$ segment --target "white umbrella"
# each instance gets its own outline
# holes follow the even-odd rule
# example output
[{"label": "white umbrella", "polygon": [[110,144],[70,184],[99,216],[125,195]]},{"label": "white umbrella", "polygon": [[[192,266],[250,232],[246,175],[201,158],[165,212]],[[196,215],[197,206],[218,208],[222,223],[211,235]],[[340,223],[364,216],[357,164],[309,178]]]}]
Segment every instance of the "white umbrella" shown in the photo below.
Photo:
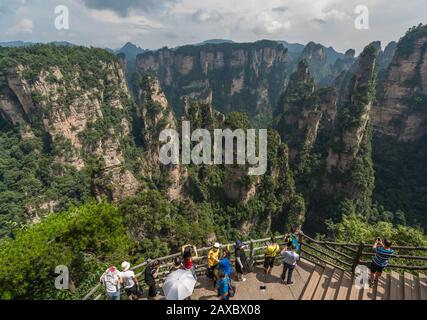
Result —
[{"label": "white umbrella", "polygon": [[191,296],[194,290],[195,284],[196,286],[196,281],[194,277],[192,271],[188,270],[179,269],[179,270],[172,272],[166,279],[164,283],[162,288],[167,300],[183,300]]}]

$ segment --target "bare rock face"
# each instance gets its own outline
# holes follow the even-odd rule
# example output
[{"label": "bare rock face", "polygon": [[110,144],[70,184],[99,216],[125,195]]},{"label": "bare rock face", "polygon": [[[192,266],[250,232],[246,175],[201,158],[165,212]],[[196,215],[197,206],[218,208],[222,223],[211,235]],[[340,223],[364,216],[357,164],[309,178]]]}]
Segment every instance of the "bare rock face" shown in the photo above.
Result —
[{"label": "bare rock face", "polygon": [[[4,73],[5,83],[0,90],[0,111],[2,116],[13,125],[20,125],[23,140],[33,137],[33,129],[43,130],[50,136],[53,148],[57,151],[55,155],[57,161],[74,167],[78,170],[84,169],[89,156],[99,157],[105,165],[103,169],[110,179],[113,200],[119,200],[136,193],[139,187],[139,183],[135,178],[124,166],[125,160],[120,140],[129,134],[129,121],[126,115],[127,104],[131,98],[128,91],[121,65],[117,62],[100,62],[100,72],[105,73],[105,78],[92,83],[82,82],[83,74],[88,71],[82,70],[78,64],[71,71],[65,71],[59,66],[47,66],[38,73],[31,81],[26,78],[27,65],[20,64]],[[100,122],[105,123],[105,130],[102,134],[96,131],[104,137],[96,138],[95,129]],[[111,123],[107,124],[111,112],[117,113],[120,117],[115,125]]]},{"label": "bare rock face", "polygon": [[186,46],[173,50],[165,48],[155,51],[145,52],[137,57],[137,69],[143,73],[151,71],[155,73],[169,100],[174,105],[175,113],[179,115],[183,114],[183,98],[186,97],[211,103],[221,112],[238,111],[246,111],[252,116],[265,111],[270,112],[284,86],[286,76],[287,50],[276,42],[270,41],[262,41],[251,44],[239,44],[233,43],[209,44],[198,46]]},{"label": "bare rock face", "polygon": [[345,73],[350,68],[354,61],[354,50],[350,49],[344,54],[336,52],[332,47],[327,48],[320,44],[312,42],[309,42],[304,48],[296,61],[292,60],[290,63],[292,72],[293,71],[297,70],[298,63],[303,60],[307,62],[311,76],[313,77],[315,84],[321,87],[329,86],[333,85],[337,78],[340,77],[341,73]]},{"label": "bare rock face", "polygon": [[329,148],[326,163],[326,172],[321,191],[337,199],[341,197],[351,200],[356,204],[362,213],[369,205],[373,189],[373,172],[371,154],[371,110],[375,95],[375,86],[376,64],[379,50],[377,46],[371,44],[365,48],[360,56],[356,73],[352,79],[349,88],[347,102],[341,108],[337,117],[332,144]]},{"label": "bare rock face", "polygon": [[144,138],[144,142],[147,147],[152,148],[156,147],[160,131],[167,129],[176,129],[177,126],[175,117],[169,105],[167,98],[161,88],[159,81],[152,77],[148,76],[143,79],[137,98],[139,107],[138,110],[138,116],[143,120]]},{"label": "bare rock face", "polygon": [[248,169],[244,166],[240,167],[236,166],[226,165],[225,167],[225,171],[224,190],[227,198],[233,201],[246,203],[255,196],[257,190],[257,186],[258,180],[251,177],[247,175]]},{"label": "bare rock face", "polygon": [[162,165],[159,158],[160,147],[159,140],[159,136],[162,130],[167,129],[177,129],[177,122],[158,80],[150,76],[145,76],[142,80],[138,93],[137,98],[138,109],[137,116],[140,120],[143,134],[143,140],[146,151],[144,157],[143,174],[153,179],[159,179],[160,177],[166,180],[168,197],[172,200],[176,200],[183,197],[183,186],[187,178],[187,173],[186,168],[179,165]]},{"label": "bare rock face", "polygon": [[281,135],[283,141],[289,145],[291,163],[298,159],[301,153],[310,149],[315,143],[320,129],[330,130],[333,126],[336,114],[336,104],[337,96],[334,88],[325,88],[316,90],[314,80],[311,76],[307,62],[303,59],[299,64],[297,71],[291,76],[287,90],[283,94],[276,110],[275,117],[276,126]]},{"label": "bare rock face", "polygon": [[348,101],[343,110],[343,116],[338,124],[339,128],[334,139],[335,143],[340,148],[330,148],[327,161],[327,169],[329,173],[334,168],[338,168],[342,173],[349,169],[358,153],[363,140],[367,133],[368,124],[371,117],[371,110],[375,92],[373,88],[375,85],[375,69],[378,50],[370,45],[362,53],[358,65],[357,71],[350,84],[349,88]]},{"label": "bare rock face", "polygon": [[315,78],[316,83],[318,83],[331,72],[330,67],[327,62],[327,58],[326,54],[325,49],[322,45],[311,42],[310,41],[304,49],[301,56],[301,60],[309,61],[308,65],[309,65],[310,72]]},{"label": "bare rock face", "polygon": [[399,41],[395,54],[388,69],[384,82],[380,98],[374,109],[374,127],[376,132],[383,135],[393,137],[400,141],[414,141],[424,136],[427,132],[427,114],[426,110],[427,102],[427,26],[422,26],[411,31]]}]

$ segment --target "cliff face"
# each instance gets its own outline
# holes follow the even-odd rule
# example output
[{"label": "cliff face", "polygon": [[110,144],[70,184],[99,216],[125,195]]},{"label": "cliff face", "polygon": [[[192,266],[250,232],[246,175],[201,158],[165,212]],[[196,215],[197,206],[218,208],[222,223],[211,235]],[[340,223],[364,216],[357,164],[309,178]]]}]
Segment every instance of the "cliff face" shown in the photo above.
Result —
[{"label": "cliff face", "polygon": [[271,111],[271,106],[275,104],[282,89],[286,78],[287,51],[282,45],[272,41],[262,41],[250,44],[237,44],[233,43],[209,44],[198,46],[185,46],[174,50],[165,48],[154,52],[146,52],[138,56],[137,61],[138,70],[142,72],[155,72],[169,100],[175,107],[176,114],[182,114],[183,110],[182,100],[184,96],[210,103],[217,107],[220,112],[239,111],[245,111],[251,116]]},{"label": "cliff face", "polygon": [[371,44],[364,49],[359,58],[357,70],[350,83],[347,101],[339,110],[334,131],[332,144],[329,148],[326,163],[326,174],[322,189],[326,193],[341,201],[348,200],[354,203],[358,211],[362,213],[370,208],[374,180],[371,155],[371,112],[375,94],[376,65],[379,52],[377,46]]},{"label": "cliff face", "polygon": [[427,152],[427,26],[421,25],[410,29],[389,51],[394,48],[394,53],[387,69],[382,72],[382,81],[378,89],[377,102],[373,110],[374,137],[373,144],[373,155],[376,177],[375,200],[384,205],[387,210],[405,212],[407,222],[419,225],[424,228],[427,224],[425,190],[427,175],[427,170],[424,164]]},{"label": "cliff face", "polygon": [[[248,235],[254,232],[266,233],[270,230],[281,230],[285,224],[288,226],[301,224],[305,217],[305,208],[302,198],[297,194],[288,161],[288,147],[281,142],[280,135],[275,130],[268,130],[268,150],[267,173],[262,176],[248,176],[248,165],[224,165],[187,165],[187,175],[184,184],[183,195],[198,203],[208,203],[214,206],[220,206],[222,209],[237,226],[242,235]],[[248,129],[253,127],[245,114],[234,112],[225,115],[215,110],[208,103],[186,99],[182,120],[190,121],[192,127],[208,129],[213,140],[214,135],[213,129]],[[191,144],[194,148],[196,142]]]},{"label": "cliff face", "polygon": [[145,148],[144,159],[142,166],[143,175],[155,183],[160,184],[166,189],[168,196],[170,200],[176,200],[183,197],[183,186],[187,178],[187,169],[177,164],[163,165],[159,158],[161,145],[159,141],[159,137],[162,130],[167,129],[177,129],[178,124],[167,99],[162,89],[158,80],[150,76],[145,76],[139,80],[139,85],[136,98],[137,106],[137,110],[135,116],[135,122],[137,125],[136,131],[141,132],[140,140]]},{"label": "cliff face", "polygon": [[336,114],[336,93],[334,88],[328,88],[316,89],[315,82],[310,73],[308,63],[303,59],[299,64],[296,72],[291,75],[288,86],[280,100],[275,113],[275,121],[277,129],[280,133],[283,141],[288,144],[291,162],[298,162],[303,154],[308,152],[315,144],[320,131],[329,131],[333,126]]},{"label": "cliff face", "polygon": [[[342,104],[338,104],[338,94],[335,87],[317,88],[306,61],[301,61],[296,72],[290,77],[289,84],[280,101],[275,113],[275,124],[284,141],[289,147],[289,160],[295,172],[297,190],[304,194],[306,202],[309,206],[307,211],[308,217],[306,226],[308,230],[319,230],[324,224],[324,219],[336,217],[344,204],[354,206],[360,214],[370,209],[374,181],[371,154],[371,111],[375,96],[375,82],[378,47],[371,43],[361,54],[355,67],[353,76],[348,81],[348,86]],[[349,51],[347,61],[349,67],[354,55]]]},{"label": "cliff face", "polygon": [[376,132],[386,136],[390,136],[402,141],[414,141],[420,138],[427,133],[427,114],[425,107],[427,103],[427,27],[424,26],[409,33],[400,40],[393,58],[387,71],[378,103],[374,110],[374,125]]},{"label": "cliff face", "polygon": [[316,83],[322,82],[331,72],[331,67],[328,63],[327,56],[325,51],[325,47],[319,44],[314,43],[310,41],[304,49],[300,57],[300,59],[308,62],[310,73],[313,77]]},{"label": "cliff face", "polygon": [[312,42],[309,42],[304,48],[298,57],[294,57],[290,62],[290,70],[295,71],[300,61],[306,61],[309,68],[310,73],[313,78],[316,85],[322,87],[333,85],[338,77],[349,69],[354,61],[354,50],[350,49],[344,54],[336,52],[332,47],[327,48],[320,44]]},{"label": "cliff face", "polygon": [[[97,180],[103,179],[102,185],[93,185],[94,195],[98,197],[106,193],[114,200],[119,200],[136,192],[139,187],[139,183],[131,172],[125,168],[125,158],[123,140],[127,138],[130,132],[130,120],[128,116],[128,109],[132,102],[127,87],[122,67],[112,56],[103,60],[101,56],[91,71],[77,62],[66,64],[52,62],[37,69],[23,59],[14,65],[3,68],[2,76],[3,80],[0,86],[0,111],[3,118],[12,125],[20,125],[22,139],[28,139],[42,135],[48,138],[48,146],[58,163],[71,166],[79,171],[84,170],[90,158],[97,158],[100,173]],[[29,53],[29,61],[38,59],[37,53]],[[98,78],[93,72],[101,73],[103,78]],[[87,48],[86,55],[94,54]]]}]

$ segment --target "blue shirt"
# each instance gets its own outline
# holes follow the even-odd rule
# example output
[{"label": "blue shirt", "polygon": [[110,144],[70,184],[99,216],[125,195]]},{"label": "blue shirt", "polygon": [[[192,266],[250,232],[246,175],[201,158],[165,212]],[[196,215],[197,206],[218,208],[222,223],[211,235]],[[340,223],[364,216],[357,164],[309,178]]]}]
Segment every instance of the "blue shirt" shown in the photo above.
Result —
[{"label": "blue shirt", "polygon": [[229,258],[224,258],[220,260],[219,265],[219,270],[223,272],[224,272],[227,277],[232,273],[232,268],[231,263]]},{"label": "blue shirt", "polygon": [[[229,279],[227,276],[224,278],[219,280],[218,283],[218,290],[219,294],[223,299],[227,300],[229,299],[228,295],[229,289]],[[224,295],[227,294],[227,296]]]},{"label": "blue shirt", "polygon": [[388,265],[388,261],[391,256],[393,255],[394,251],[393,249],[386,249],[382,247],[377,247],[376,250],[375,255],[372,260],[374,263],[380,267],[385,267]]}]

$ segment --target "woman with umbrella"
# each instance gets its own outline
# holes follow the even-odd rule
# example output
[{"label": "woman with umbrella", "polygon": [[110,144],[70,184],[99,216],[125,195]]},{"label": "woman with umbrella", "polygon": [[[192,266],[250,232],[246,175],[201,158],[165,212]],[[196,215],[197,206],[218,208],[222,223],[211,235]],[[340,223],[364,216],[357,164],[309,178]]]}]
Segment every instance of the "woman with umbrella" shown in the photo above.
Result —
[{"label": "woman with umbrella", "polygon": [[196,281],[191,271],[192,270],[179,269],[169,274],[164,283],[162,288],[166,298],[166,300],[190,300],[196,284]]}]

